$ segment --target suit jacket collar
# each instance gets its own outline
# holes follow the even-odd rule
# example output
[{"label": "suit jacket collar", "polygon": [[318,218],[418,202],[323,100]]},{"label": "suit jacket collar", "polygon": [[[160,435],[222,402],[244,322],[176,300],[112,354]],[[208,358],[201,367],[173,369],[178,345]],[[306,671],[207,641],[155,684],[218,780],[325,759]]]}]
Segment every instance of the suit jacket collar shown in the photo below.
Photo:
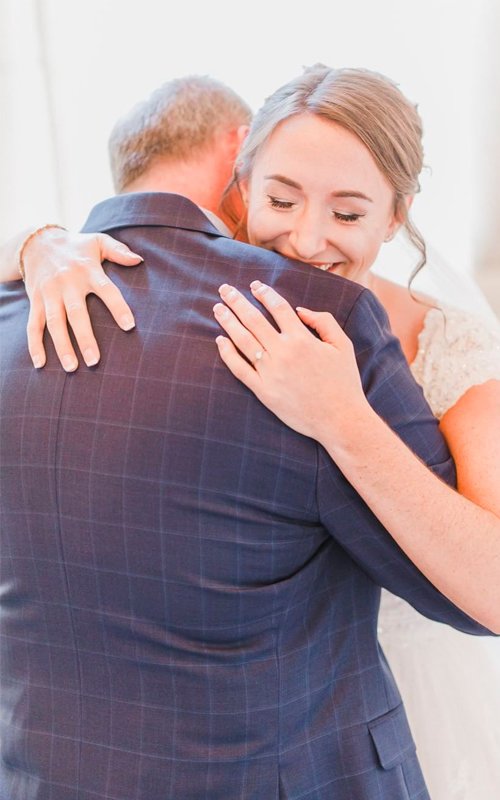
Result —
[{"label": "suit jacket collar", "polygon": [[92,232],[112,230],[122,227],[155,226],[181,228],[205,233],[221,237],[228,238],[217,229],[197,205],[185,197],[180,195],[160,192],[154,193],[130,193],[111,197],[97,204],[90,213],[82,229],[83,232]]}]

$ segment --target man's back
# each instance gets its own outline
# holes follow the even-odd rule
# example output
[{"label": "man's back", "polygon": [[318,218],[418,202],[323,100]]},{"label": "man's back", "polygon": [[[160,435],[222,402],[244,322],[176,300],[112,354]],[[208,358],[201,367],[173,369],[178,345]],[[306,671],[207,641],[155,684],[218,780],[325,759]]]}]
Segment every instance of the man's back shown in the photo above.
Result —
[{"label": "man's back", "polygon": [[[286,428],[233,379],[218,358],[211,310],[219,284],[228,280],[244,288],[255,277],[275,284],[293,301],[318,306],[325,297],[342,325],[352,325],[363,380],[389,419],[400,424],[421,456],[451,469],[430,413],[406,374],[401,354],[381,328],[383,321],[365,290],[219,236],[196,206],[176,196],[142,195],[108,200],[91,220],[90,229],[120,230],[119,236],[145,257],[145,267],[115,273],[134,310],[138,328],[125,337],[95,301],[95,327],[104,352],[99,368],[64,375],[53,359],[42,372],[31,371],[24,350],[25,315],[12,313],[27,304],[18,289],[7,289],[0,313],[0,336],[9,338],[2,356],[1,702],[2,708],[0,791],[2,798],[154,800],[328,797],[413,797],[424,790],[398,694],[379,651],[375,634],[380,582],[411,597],[426,612],[467,628],[468,622],[442,599],[403,557],[316,443]],[[363,561],[364,539],[382,556],[382,565]],[[367,313],[366,331],[355,317]],[[385,391],[392,379],[402,392]]]}]

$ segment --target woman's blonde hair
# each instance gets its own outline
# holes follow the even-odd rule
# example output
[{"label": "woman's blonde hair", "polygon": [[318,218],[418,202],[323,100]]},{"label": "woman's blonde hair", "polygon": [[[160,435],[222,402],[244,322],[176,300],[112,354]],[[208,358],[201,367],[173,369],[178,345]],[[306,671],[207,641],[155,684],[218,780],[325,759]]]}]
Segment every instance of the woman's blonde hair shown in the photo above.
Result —
[{"label": "woman's blonde hair", "polygon": [[[420,252],[420,258],[413,275],[426,263],[426,249],[424,239],[410,219],[406,199],[420,191],[419,176],[423,166],[422,125],[416,106],[407,99],[393,81],[378,73],[364,69],[347,68],[335,69],[318,64],[305,70],[302,75],[290,81],[268,97],[254,119],[237,161],[233,178],[223,202],[224,213],[231,215],[230,190],[235,184],[250,177],[257,154],[279,124],[293,116],[308,113],[339,124],[357,136],[368,149],[380,170],[394,190],[395,212],[410,240]],[[233,221],[241,226],[246,220],[237,219]]]}]

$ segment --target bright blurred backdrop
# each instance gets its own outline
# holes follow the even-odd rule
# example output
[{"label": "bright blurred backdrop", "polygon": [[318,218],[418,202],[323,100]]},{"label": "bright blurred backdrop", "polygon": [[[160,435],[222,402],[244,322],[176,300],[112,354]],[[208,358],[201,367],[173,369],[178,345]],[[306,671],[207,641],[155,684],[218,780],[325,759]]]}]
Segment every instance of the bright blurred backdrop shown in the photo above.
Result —
[{"label": "bright blurred backdrop", "polygon": [[[427,167],[422,176],[422,191],[414,205],[414,218],[428,240],[444,259],[463,274],[475,274],[488,293],[491,303],[500,309],[499,237],[500,207],[500,144],[496,134],[500,120],[500,2],[491,0],[357,0],[315,0],[238,3],[225,0],[172,2],[157,0],[0,0],[0,236],[2,240],[26,225],[55,221],[78,229],[92,204],[113,193],[107,158],[107,139],[115,119],[165,80],[190,73],[209,74],[232,86],[256,109],[270,92],[317,60],[333,66],[359,66],[377,70],[393,78],[418,106],[424,122]],[[392,258],[402,258],[395,245]]]}]

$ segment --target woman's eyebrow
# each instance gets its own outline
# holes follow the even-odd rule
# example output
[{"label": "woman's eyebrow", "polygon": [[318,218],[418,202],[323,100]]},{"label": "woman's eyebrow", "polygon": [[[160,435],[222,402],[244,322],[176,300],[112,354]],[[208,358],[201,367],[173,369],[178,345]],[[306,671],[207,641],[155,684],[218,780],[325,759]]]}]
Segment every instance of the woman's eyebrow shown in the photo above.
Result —
[{"label": "woman's eyebrow", "polygon": [[[337,198],[355,198],[364,200],[372,203],[373,202],[372,198],[357,190],[346,189],[332,192],[330,196]],[[303,187],[299,183],[285,176],[278,174],[264,175],[265,180],[274,180],[302,191]]]},{"label": "woman's eyebrow", "polygon": [[298,183],[287,177],[277,174],[273,174],[269,175],[265,175],[264,178],[267,180],[274,180],[280,182],[297,189],[301,190],[302,186]]},{"label": "woman's eyebrow", "polygon": [[360,199],[365,200],[369,202],[373,202],[372,198],[369,197],[363,193],[359,191],[355,190],[341,190],[336,192],[332,192],[332,196],[338,198],[349,198],[351,197]]}]

